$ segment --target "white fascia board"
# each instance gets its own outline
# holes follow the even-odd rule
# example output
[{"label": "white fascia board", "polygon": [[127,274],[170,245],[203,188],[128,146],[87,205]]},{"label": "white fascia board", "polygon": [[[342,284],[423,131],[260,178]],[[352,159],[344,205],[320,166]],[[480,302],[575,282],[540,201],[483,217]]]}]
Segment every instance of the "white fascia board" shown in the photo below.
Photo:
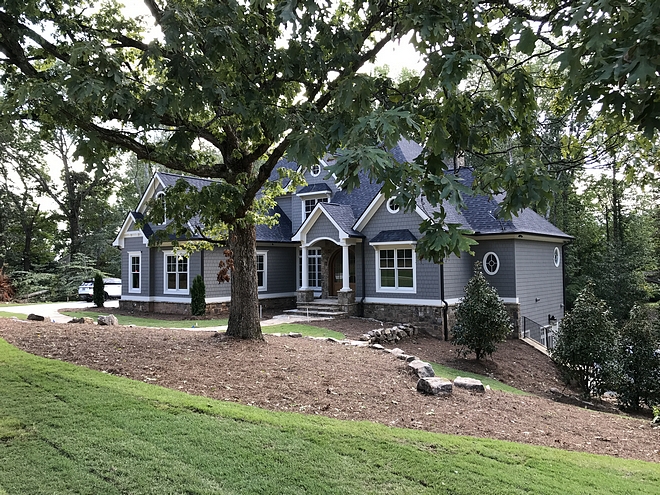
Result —
[{"label": "white fascia board", "polygon": [[121,249],[125,248],[124,247],[124,239],[130,237],[143,237],[143,245],[148,245],[148,240],[144,234],[141,230],[129,231],[128,229],[132,222],[134,224],[136,221],[132,214],[129,212],[117,236],[113,242],[112,245]]},{"label": "white fascia board", "polygon": [[412,298],[408,299],[391,297],[393,298],[373,297],[367,297],[363,300],[367,304],[381,304],[402,305],[423,306],[442,307],[443,303],[438,299],[420,299]]},{"label": "white fascia board", "polygon": [[[355,231],[361,232],[369,222],[374,215],[386,201],[386,197],[383,193],[379,192],[362,214],[353,227]],[[426,212],[418,206],[416,206],[415,211],[423,220],[429,219],[432,220]]]},{"label": "white fascia board", "polygon": [[306,235],[316,222],[322,213],[330,221],[337,230],[340,239],[346,239],[350,237],[335,221],[332,217],[328,215],[322,207],[323,203],[318,203],[312,212],[304,222],[292,238],[292,241],[306,242]]},{"label": "white fascia board", "polygon": [[146,210],[146,206],[148,201],[154,196],[156,189],[159,185],[164,188],[164,185],[158,175],[157,171],[153,176],[142,197],[136,209],[136,211],[144,214]]},{"label": "white fascia board", "polygon": [[[519,298],[515,297],[517,298],[499,298],[503,303],[508,304],[519,304]],[[450,299],[446,299],[447,304],[451,306],[458,304],[462,302],[464,298],[452,298]]]},{"label": "white fascia board", "polygon": [[333,191],[313,191],[315,192],[297,193],[296,194],[297,196],[302,198],[309,199],[313,199],[323,197],[327,197],[331,196],[332,192]]},{"label": "white fascia board", "polygon": [[373,249],[380,248],[390,246],[394,247],[409,246],[416,246],[417,241],[384,241],[382,242],[370,242],[369,244],[375,248]]}]

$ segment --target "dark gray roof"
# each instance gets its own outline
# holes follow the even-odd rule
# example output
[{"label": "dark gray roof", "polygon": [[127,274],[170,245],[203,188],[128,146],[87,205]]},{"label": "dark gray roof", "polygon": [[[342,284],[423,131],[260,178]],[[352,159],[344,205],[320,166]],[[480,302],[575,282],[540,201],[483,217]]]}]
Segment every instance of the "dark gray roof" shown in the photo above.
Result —
[{"label": "dark gray roof", "polygon": [[[149,238],[153,235],[153,231],[148,223],[145,223],[141,228],[141,230],[146,237]],[[136,223],[144,220],[144,215],[141,213],[135,211],[130,213]]]},{"label": "dark gray roof", "polygon": [[381,183],[371,182],[366,173],[360,172],[359,174],[360,186],[350,191],[344,190],[338,190],[332,198],[332,203],[346,205],[351,207],[353,214],[356,219],[360,217],[380,191],[382,187]]},{"label": "dark gray roof", "polygon": [[[269,181],[272,182],[279,180],[279,174],[278,169],[283,168],[291,170],[297,170],[298,166],[296,162],[289,161],[288,159],[282,157],[277,163],[271,172],[269,177]],[[283,185],[285,188],[288,183],[288,179]]]},{"label": "dark gray roof", "polygon": [[396,230],[382,231],[377,234],[374,238],[369,241],[372,243],[387,242],[391,242],[410,241],[414,242],[418,240],[409,230],[405,229],[403,230]]},{"label": "dark gray roof", "polygon": [[296,194],[301,195],[301,194],[321,192],[332,192],[332,190],[327,183],[314,183],[316,184],[311,184],[301,188]]},{"label": "dark gray roof", "polygon": [[423,148],[416,142],[404,139],[401,139],[395,147],[391,151],[392,154],[395,160],[400,163],[408,162],[412,162],[421,152]]},{"label": "dark gray roof", "polygon": [[179,179],[183,179],[191,185],[195,187],[199,190],[203,187],[211,184],[215,181],[209,179],[205,179],[196,177],[179,175],[163,172],[156,172],[156,174],[160,179],[164,186],[165,187],[169,187],[174,186]]},{"label": "dark gray roof", "polygon": [[269,215],[279,214],[279,220],[277,224],[271,228],[265,225],[256,225],[256,237],[257,241],[266,242],[291,242],[292,232],[292,222],[279,205],[276,205],[273,209],[269,210]]},{"label": "dark gray roof", "polygon": [[361,233],[353,229],[356,219],[350,206],[332,203],[319,203],[319,205],[327,214],[330,217],[334,220],[341,229],[351,237],[365,237]]}]

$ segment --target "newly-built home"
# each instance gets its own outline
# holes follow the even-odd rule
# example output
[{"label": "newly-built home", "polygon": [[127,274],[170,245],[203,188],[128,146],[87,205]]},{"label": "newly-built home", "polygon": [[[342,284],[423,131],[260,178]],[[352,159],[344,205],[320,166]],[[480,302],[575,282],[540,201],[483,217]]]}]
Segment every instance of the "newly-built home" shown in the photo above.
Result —
[{"label": "newly-built home", "polygon": [[[453,308],[464,295],[464,286],[472,275],[475,261],[481,261],[486,278],[498,291],[519,329],[533,322],[541,326],[551,325],[563,317],[563,245],[571,239],[534,211],[527,209],[511,220],[498,219],[496,201],[483,197],[467,197],[467,207],[460,211],[449,208],[447,221],[462,224],[479,244],[473,247],[474,255],[451,256],[441,264],[418,260],[415,246],[421,237],[419,226],[423,219],[432,218],[434,207],[420,197],[414,212],[405,212],[381,193],[381,186],[363,178],[360,187],[349,192],[341,188],[321,163],[304,173],[307,185],[279,198],[273,213],[279,214],[279,223],[273,228],[257,226],[257,263],[260,302],[266,307],[295,308],[304,311],[342,312],[389,321],[416,322],[441,337],[452,324]],[[197,252],[187,258],[178,256],[165,244],[154,248],[149,241],[155,231],[164,228],[164,224],[142,223],[150,200],[182,178],[201,189],[211,181],[158,172],[154,176],[136,211],[129,213],[114,243],[122,252],[122,308],[163,312],[189,313],[191,280],[198,274],[203,275],[206,285],[207,302],[211,311],[230,303],[230,284],[217,282],[218,264],[224,258],[223,249]],[[414,142],[401,141],[392,153],[398,161],[413,160],[421,150]],[[464,167],[456,172],[468,185],[471,181],[471,171]],[[296,167],[294,163],[282,161],[279,166]]]}]

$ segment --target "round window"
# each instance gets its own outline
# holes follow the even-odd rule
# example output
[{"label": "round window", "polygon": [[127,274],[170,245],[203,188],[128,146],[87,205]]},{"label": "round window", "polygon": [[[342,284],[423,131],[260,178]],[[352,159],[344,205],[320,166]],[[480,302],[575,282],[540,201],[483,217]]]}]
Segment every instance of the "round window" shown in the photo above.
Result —
[{"label": "round window", "polygon": [[395,198],[390,198],[387,202],[387,208],[390,213],[394,214],[399,212],[400,208],[400,206],[394,203]]},{"label": "round window", "polygon": [[320,164],[316,164],[311,167],[310,172],[313,177],[318,177],[321,171],[321,167]]},{"label": "round window", "polygon": [[483,260],[483,268],[485,272],[489,275],[494,275],[498,272],[500,263],[497,255],[493,252],[489,252],[484,255]]},{"label": "round window", "polygon": [[555,246],[554,251],[553,258],[554,264],[557,268],[558,267],[560,266],[561,258],[561,253],[559,248]]}]

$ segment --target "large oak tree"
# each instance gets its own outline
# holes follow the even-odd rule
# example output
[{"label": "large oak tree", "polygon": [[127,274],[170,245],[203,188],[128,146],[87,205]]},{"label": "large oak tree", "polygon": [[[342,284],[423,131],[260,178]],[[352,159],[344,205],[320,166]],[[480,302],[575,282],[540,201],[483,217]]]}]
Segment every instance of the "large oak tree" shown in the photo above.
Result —
[{"label": "large oak tree", "polygon": [[[477,193],[507,192],[502,211],[506,215],[530,203],[543,203],[551,198],[552,183],[544,170],[542,157],[511,164],[507,138],[516,135],[516,146],[523,154],[539,144],[536,129],[539,119],[534,82],[526,62],[566,50],[561,27],[580,14],[575,2],[520,3],[501,0],[466,3],[460,0],[393,0],[342,2],[243,0],[144,0],[150,14],[145,20],[125,18],[119,5],[88,1],[7,0],[0,9],[0,70],[5,98],[3,110],[48,126],[73,126],[84,134],[77,151],[92,163],[115,148],[132,152],[140,159],[159,163],[174,170],[218,180],[203,191],[178,190],[179,199],[188,193],[191,207],[168,210],[181,226],[188,217],[199,216],[205,226],[225,225],[234,259],[232,274],[232,302],[228,334],[259,339],[255,256],[254,199],[284,154],[307,168],[328,152],[338,156],[333,170],[348,188],[356,184],[358,170],[365,170],[407,208],[423,193],[433,204],[461,203],[461,195],[470,192],[446,172],[469,153],[478,167],[474,188]],[[410,34],[426,65],[421,75],[396,84],[384,74],[368,75],[363,68],[388,44]],[[470,246],[459,225],[445,225],[442,211],[421,227],[427,234],[418,247],[421,255],[436,260]],[[425,145],[416,163],[397,164],[387,151],[404,134]],[[594,39],[583,24],[571,48]],[[603,80],[597,68],[583,75]],[[591,51],[575,52],[579,61]],[[151,25],[151,39],[144,34]]]}]

